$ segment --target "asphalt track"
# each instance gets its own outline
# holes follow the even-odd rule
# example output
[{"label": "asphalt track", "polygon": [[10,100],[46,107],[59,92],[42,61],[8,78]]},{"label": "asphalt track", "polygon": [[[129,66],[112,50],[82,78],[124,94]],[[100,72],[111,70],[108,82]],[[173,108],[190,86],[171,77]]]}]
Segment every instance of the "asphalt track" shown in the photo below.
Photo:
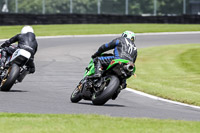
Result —
[{"label": "asphalt track", "polygon": [[[112,116],[127,117],[143,117],[163,119],[188,120],[200,121],[200,109],[193,108],[174,104],[149,98],[124,90],[115,101],[110,100],[103,106],[93,106],[90,101],[86,101],[82,100],[80,103],[76,104],[70,102],[70,96],[72,91],[83,76],[84,70],[90,60],[90,56],[94,53],[101,44],[111,41],[115,36],[95,36],[91,37],[72,37],[50,38],[38,38],[39,48],[35,58],[36,66],[36,73],[32,75],[28,75],[22,83],[14,85],[10,92],[0,92],[0,112],[28,113],[55,114],[100,114]],[[138,35],[137,37],[136,44],[138,48],[142,48],[146,47],[164,45],[185,44],[200,43],[200,32],[195,34],[159,35]]]}]

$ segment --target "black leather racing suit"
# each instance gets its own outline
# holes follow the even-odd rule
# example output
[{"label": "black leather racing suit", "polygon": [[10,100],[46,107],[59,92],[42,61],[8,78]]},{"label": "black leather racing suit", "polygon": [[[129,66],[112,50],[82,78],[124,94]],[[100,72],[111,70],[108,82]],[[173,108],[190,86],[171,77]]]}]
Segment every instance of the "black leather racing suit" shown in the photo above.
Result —
[{"label": "black leather racing suit", "polygon": [[[117,38],[108,43],[105,44],[101,46],[98,50],[93,56],[93,57],[97,57],[98,57],[98,58],[103,66],[108,66],[113,59],[124,59],[132,61],[134,63],[135,63],[137,56],[137,49],[135,44],[128,38],[122,37],[118,37],[120,38]],[[99,57],[102,53],[109,50],[113,49],[114,49],[113,54],[114,52],[114,56],[111,56]]]},{"label": "black leather racing suit", "polygon": [[[6,41],[5,42],[5,43],[0,46],[5,49],[3,50],[2,51],[2,57],[3,55],[1,62],[4,62],[4,64],[7,57],[7,54],[12,54],[17,48],[24,49],[30,52],[31,53],[31,57],[28,63],[27,64],[27,65],[30,69],[30,73],[34,73],[35,71],[35,65],[33,61],[34,61],[34,56],[37,51],[38,45],[37,41],[36,40],[35,34],[30,32],[29,32],[25,34],[18,34],[15,36]],[[10,44],[17,42],[18,42],[18,46],[15,48],[11,47]]]}]

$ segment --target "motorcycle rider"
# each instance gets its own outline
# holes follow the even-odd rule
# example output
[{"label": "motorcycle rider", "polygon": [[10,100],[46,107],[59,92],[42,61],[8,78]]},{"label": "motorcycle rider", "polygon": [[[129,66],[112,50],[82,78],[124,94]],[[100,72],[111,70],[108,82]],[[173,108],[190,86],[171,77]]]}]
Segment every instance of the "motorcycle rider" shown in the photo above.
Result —
[{"label": "motorcycle rider", "polygon": [[[135,43],[134,45],[135,37],[135,33],[130,31],[126,31],[122,33],[122,36],[115,39],[108,43],[104,44],[103,45],[99,47],[98,51],[91,56],[93,59],[95,66],[95,74],[89,78],[97,78],[101,77],[102,73],[102,67],[107,67],[113,59],[124,59],[132,61],[134,63],[135,63],[137,56],[137,49]],[[97,57],[99,56],[104,52],[105,52],[112,49],[114,49],[114,56],[107,56]]]},{"label": "motorcycle rider", "polygon": [[[6,60],[8,56],[13,54],[15,51],[15,50],[19,48],[22,49],[29,51],[31,54],[31,56],[27,64],[27,65],[29,69],[29,73],[34,73],[35,71],[34,56],[37,51],[38,43],[37,43],[33,28],[30,26],[24,26],[21,31],[21,34],[17,34],[17,35],[4,42],[1,46],[2,50],[1,52],[0,69],[2,70],[4,69]],[[17,42],[18,42],[18,46],[16,47],[14,47],[10,44]]]}]

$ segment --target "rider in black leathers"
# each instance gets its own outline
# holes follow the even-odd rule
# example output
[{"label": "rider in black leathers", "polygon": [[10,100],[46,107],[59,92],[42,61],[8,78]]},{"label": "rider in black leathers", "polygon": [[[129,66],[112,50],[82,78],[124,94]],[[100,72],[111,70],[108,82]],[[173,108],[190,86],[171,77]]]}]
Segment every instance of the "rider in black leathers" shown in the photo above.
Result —
[{"label": "rider in black leathers", "polygon": [[[8,55],[12,55],[16,49],[21,48],[19,49],[24,49],[30,52],[31,53],[31,57],[28,62],[27,65],[29,67],[29,71],[30,73],[34,73],[35,71],[34,56],[37,51],[38,43],[37,43],[35,35],[33,30],[31,26],[24,26],[21,31],[21,34],[18,34],[10,39],[4,42],[1,46],[2,50],[1,52],[1,56],[0,69],[4,69],[5,62],[8,56]],[[16,47],[11,46],[12,43],[16,43],[14,42],[18,42],[18,46]]]},{"label": "rider in black leathers", "polygon": [[[134,63],[135,63],[137,56],[137,49],[135,43],[134,45],[135,35],[133,32],[129,31],[125,31],[122,35],[121,37],[115,39],[110,42],[105,44],[100,47],[99,48],[97,52],[93,55],[92,54],[93,61],[94,59],[95,69],[95,73],[92,77],[92,78],[96,77],[95,78],[101,77],[102,73],[102,67],[107,67],[113,59],[124,59],[132,61]],[[104,52],[109,50],[113,49],[114,49],[114,56],[110,56],[98,57],[99,56]]]}]

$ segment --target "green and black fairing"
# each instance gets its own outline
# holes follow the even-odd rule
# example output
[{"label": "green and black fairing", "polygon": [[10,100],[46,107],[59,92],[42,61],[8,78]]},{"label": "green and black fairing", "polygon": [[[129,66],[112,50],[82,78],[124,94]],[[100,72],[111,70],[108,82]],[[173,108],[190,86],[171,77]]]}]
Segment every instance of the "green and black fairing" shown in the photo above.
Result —
[{"label": "green and black fairing", "polygon": [[123,79],[124,78],[126,79],[130,77],[134,74],[136,69],[134,64],[128,60],[122,59],[115,59],[113,60],[112,60],[110,64],[107,68],[106,71],[110,71],[115,73],[114,74],[118,75],[118,77]]},{"label": "green and black fairing", "polygon": [[[116,59],[112,60],[108,67],[104,69],[103,75],[108,74],[106,75],[111,74],[115,74],[120,78],[126,78],[126,79],[132,76],[135,72],[136,68],[135,66],[131,61],[123,59]],[[95,72],[95,68],[94,63],[92,58],[88,66],[85,71],[84,77],[93,75]],[[129,71],[128,68],[124,67],[125,66],[127,66],[128,64],[130,67]]]},{"label": "green and black fairing", "polygon": [[88,66],[88,68],[87,66],[84,74],[84,79],[86,76],[90,76],[94,74],[95,72],[95,68],[94,63],[92,58]]},{"label": "green and black fairing", "polygon": [[112,60],[110,64],[107,67],[103,68],[103,72],[101,77],[99,78],[92,77],[95,73],[95,68],[94,63],[92,58],[88,66],[85,71],[83,79],[78,83],[80,84],[76,87],[71,96],[71,100],[74,104],[78,102],[82,99],[87,100],[91,100],[94,105],[102,105],[106,103],[109,99],[115,100],[118,96],[119,93],[125,88],[126,88],[126,79],[130,77],[134,74],[135,70],[134,62],[133,64],[130,60],[120,59],[116,59]]}]

